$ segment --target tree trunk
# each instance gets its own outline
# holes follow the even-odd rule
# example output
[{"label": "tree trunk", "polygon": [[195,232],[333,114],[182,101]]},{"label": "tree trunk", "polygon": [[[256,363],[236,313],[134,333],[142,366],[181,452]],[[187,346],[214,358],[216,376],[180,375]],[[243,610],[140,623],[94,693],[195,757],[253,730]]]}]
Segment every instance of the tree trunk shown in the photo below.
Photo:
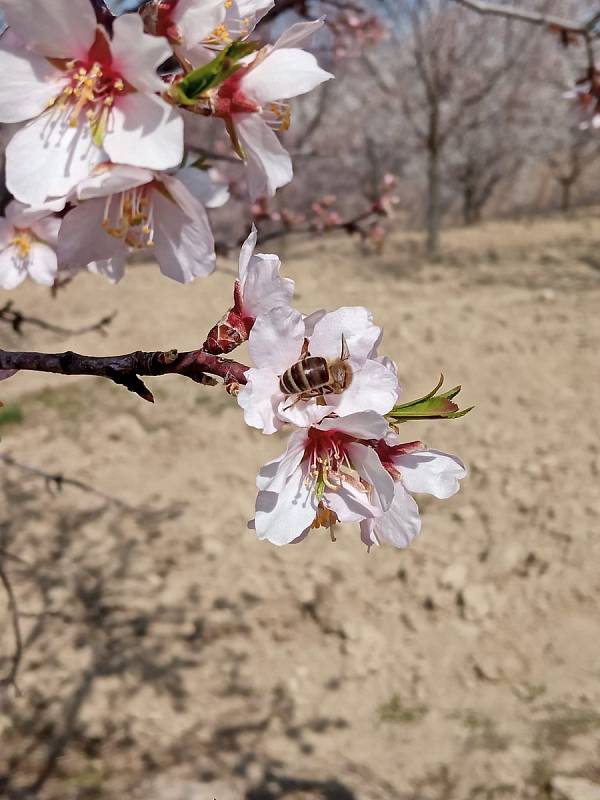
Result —
[{"label": "tree trunk", "polygon": [[438,110],[436,104],[430,109],[427,149],[428,162],[427,167],[427,200],[426,223],[427,231],[426,250],[429,258],[438,259],[440,252],[441,202],[440,146],[438,131]]},{"label": "tree trunk", "polygon": [[475,206],[474,190],[471,184],[467,182],[463,186],[463,222],[465,226],[473,225],[476,221],[477,214]]},{"label": "tree trunk", "polygon": [[561,190],[561,199],[560,203],[561,211],[566,212],[570,211],[572,207],[572,191],[574,180],[571,176],[567,178],[563,177],[559,179]]}]

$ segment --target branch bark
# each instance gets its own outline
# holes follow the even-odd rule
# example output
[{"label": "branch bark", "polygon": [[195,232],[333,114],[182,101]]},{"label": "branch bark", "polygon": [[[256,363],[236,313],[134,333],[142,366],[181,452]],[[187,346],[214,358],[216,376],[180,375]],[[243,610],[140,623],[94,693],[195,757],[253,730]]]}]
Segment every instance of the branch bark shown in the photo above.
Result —
[{"label": "branch bark", "polygon": [[154,402],[153,396],[139,376],[156,376],[168,374],[180,374],[202,384],[213,385],[217,382],[212,376],[220,377],[227,386],[234,383],[242,384],[246,382],[245,373],[249,367],[238,362],[212,355],[201,350],[180,353],[176,350],[150,352],[138,351],[123,355],[103,357],[82,355],[69,351],[61,353],[16,352],[0,350],[0,370],[28,370],[70,375],[85,375],[107,378],[135,393],[149,402]]}]

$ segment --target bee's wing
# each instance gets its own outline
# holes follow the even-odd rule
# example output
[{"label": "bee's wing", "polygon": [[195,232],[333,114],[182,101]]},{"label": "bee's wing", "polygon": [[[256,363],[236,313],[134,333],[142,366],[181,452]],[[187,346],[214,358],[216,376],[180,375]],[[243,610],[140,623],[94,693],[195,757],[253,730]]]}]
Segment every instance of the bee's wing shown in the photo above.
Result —
[{"label": "bee's wing", "polygon": [[344,361],[348,359],[350,354],[346,339],[342,332],[341,348],[341,352],[340,359]]}]

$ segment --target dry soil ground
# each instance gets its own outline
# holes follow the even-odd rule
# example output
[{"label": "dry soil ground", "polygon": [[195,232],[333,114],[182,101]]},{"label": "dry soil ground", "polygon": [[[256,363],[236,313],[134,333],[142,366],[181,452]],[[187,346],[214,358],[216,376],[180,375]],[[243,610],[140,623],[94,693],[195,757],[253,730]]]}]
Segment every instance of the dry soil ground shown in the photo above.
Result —
[{"label": "dry soil ground", "polygon": [[[255,471],[282,448],[282,440],[244,428],[236,403],[219,388],[205,388],[174,376],[153,380],[155,407],[103,380],[21,375],[0,385],[5,408],[0,451],[47,470],[61,470],[143,510],[127,510],[72,488],[52,496],[40,480],[3,465],[0,474],[0,546],[24,561],[3,560],[17,593],[25,644],[18,695],[10,688],[0,689],[0,797],[56,800],[484,800],[555,797],[590,800],[600,794],[600,428],[598,408],[600,333],[600,224],[590,213],[575,219],[487,225],[474,231],[448,231],[446,259],[435,265],[420,261],[416,236],[397,235],[381,258],[361,254],[347,238],[283,243],[284,270],[297,281],[299,308],[366,303],[386,329],[385,351],[398,362],[407,397],[429,389],[443,370],[449,385],[462,382],[464,402],[478,407],[464,420],[406,427],[406,435],[461,455],[472,470],[460,494],[447,502],[423,500],[424,532],[408,551],[364,551],[355,529],[342,529],[335,544],[316,532],[300,546],[281,549],[256,541],[245,525],[253,510]],[[23,310],[77,326],[116,308],[120,313],[106,336],[58,337],[29,330],[22,340],[2,328],[3,346],[105,352],[195,347],[228,304],[232,277],[227,271],[185,288],[163,279],[155,268],[139,266],[115,289],[92,275],[81,276],[52,303],[42,289],[28,285],[13,296]],[[0,596],[0,669],[7,671],[13,641],[4,594]]]}]

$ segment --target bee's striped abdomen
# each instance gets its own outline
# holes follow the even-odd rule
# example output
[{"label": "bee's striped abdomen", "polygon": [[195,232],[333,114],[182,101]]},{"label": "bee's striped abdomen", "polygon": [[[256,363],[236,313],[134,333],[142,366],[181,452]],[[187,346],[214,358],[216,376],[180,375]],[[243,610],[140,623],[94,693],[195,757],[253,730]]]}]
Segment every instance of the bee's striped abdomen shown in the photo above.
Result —
[{"label": "bee's striped abdomen", "polygon": [[326,359],[322,357],[312,357],[310,356],[293,364],[280,378],[280,388],[282,392],[289,395],[294,394],[298,394],[327,385],[330,379],[330,372]]}]

